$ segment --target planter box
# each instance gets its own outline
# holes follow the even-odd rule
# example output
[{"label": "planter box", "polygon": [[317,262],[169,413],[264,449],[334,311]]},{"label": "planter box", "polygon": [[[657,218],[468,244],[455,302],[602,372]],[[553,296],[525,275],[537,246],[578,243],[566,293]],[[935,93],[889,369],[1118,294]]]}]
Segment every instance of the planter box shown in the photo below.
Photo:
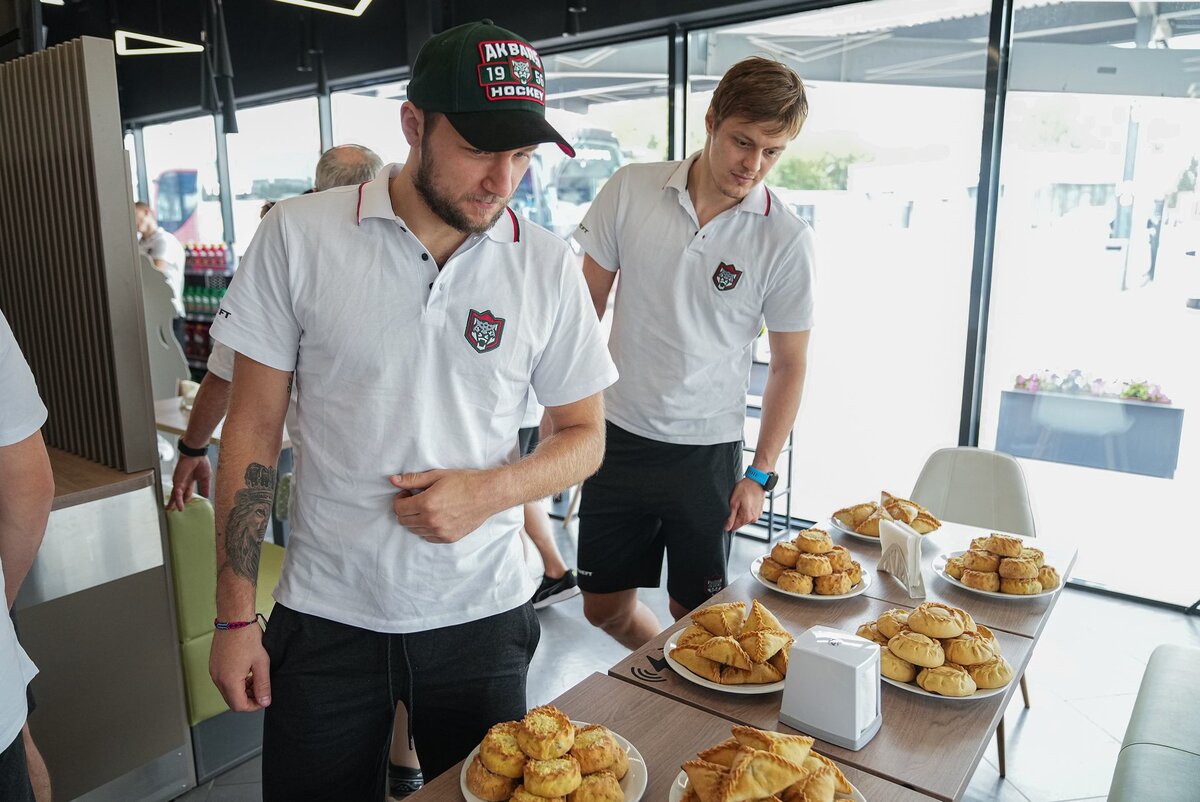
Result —
[{"label": "planter box", "polygon": [[997,435],[996,450],[1022,457],[1172,479],[1177,466],[1184,409],[1174,406],[1113,398],[1053,393],[1033,393],[1022,390],[1004,390],[1002,394]]}]

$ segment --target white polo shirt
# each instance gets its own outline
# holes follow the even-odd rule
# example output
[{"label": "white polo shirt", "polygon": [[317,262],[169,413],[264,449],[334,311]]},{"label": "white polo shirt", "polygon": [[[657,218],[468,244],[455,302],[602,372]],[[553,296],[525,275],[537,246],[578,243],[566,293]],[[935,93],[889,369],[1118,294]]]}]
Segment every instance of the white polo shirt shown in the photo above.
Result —
[{"label": "white polo shirt", "polygon": [[[0,311],[0,389],[0,447],[9,446],[24,440],[41,428],[47,418],[47,411],[39,396],[34,378],[4,316]],[[28,714],[25,687],[37,673],[37,669],[17,640],[11,620],[5,611],[0,616],[0,751],[6,749],[19,734]],[[0,598],[4,598],[5,586],[3,573],[0,569]]]},{"label": "white polo shirt", "polygon": [[603,390],[616,379],[584,282],[564,241],[506,210],[486,234],[469,237],[440,271],[430,254],[392,210],[387,181],[403,167],[393,163],[375,181],[289,199],[277,204],[261,223],[217,315],[212,335],[235,351],[280,370],[295,371],[297,423],[304,447],[297,457],[290,538],[276,600],[293,609],[381,632],[412,632],[463,623],[513,609],[528,600],[536,588],[523,567],[520,506],[498,514],[455,544],[430,544],[397,524],[389,475],[443,468],[487,469],[516,461],[518,433],[530,385],[550,407],[573,403]]},{"label": "white polo shirt", "polygon": [[182,301],[185,263],[185,253],[183,247],[174,235],[160,227],[153,234],[140,240],[139,245],[142,252],[153,260],[160,260],[165,262],[167,266],[163,272],[167,282],[172,291],[172,301],[178,316],[184,317],[185,311]]},{"label": "white polo shirt", "polygon": [[620,270],[609,347],[621,378],[605,392],[606,418],[621,428],[652,440],[680,444],[713,444],[742,440],[753,343],[764,325],[775,332],[805,331],[813,326],[814,245],[812,228],[793,214],[760,182],[738,205],[714,218],[701,228],[687,189],[688,170],[699,153],[683,162],[625,165],[604,186],[573,236],[603,269]]}]

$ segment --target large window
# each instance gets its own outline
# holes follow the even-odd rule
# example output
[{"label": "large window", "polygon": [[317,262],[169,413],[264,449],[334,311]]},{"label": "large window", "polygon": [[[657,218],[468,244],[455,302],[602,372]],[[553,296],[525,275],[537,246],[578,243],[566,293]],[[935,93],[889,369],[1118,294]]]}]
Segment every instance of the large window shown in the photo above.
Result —
[{"label": "large window", "polygon": [[160,225],[183,242],[217,243],[223,241],[223,226],[216,166],[216,139],[213,118],[206,116],[159,125],[147,126],[143,131],[149,201],[156,212]]},{"label": "large window", "polygon": [[1200,311],[1187,304],[1200,295],[1200,208],[1196,193],[1197,161],[1200,157],[1200,102],[1194,95],[1198,37],[1200,3],[1149,4],[1136,17],[1129,4],[1059,3],[1018,10],[1006,111],[982,416],[981,444],[1018,454],[1029,478],[1041,537],[1078,540],[1081,554],[1074,575],[1124,592],[1189,605],[1200,593],[1186,571],[1146,569],[1131,555],[1155,555],[1151,564],[1192,565],[1200,556],[1187,514],[1200,481],[1200,430],[1192,418],[1200,401],[1200,375],[1193,352],[1200,341]]},{"label": "large window", "polygon": [[334,93],[331,98],[334,144],[356,144],[370,148],[386,163],[406,161],[409,149],[401,128],[401,107],[406,99],[407,81]]},{"label": "large window", "polygon": [[[926,457],[937,448],[957,443],[973,246],[974,188],[980,149],[987,17],[971,25],[930,26],[926,2],[858,3],[722,29],[696,31],[689,37],[688,152],[704,146],[704,116],[717,81],[732,64],[750,55],[764,55],[788,63],[806,83],[810,104],[809,120],[766,180],[783,202],[814,226],[817,239],[816,325],[812,336],[804,403],[796,429],[792,514],[822,521],[840,507],[878,497],[880,489],[907,495]],[[752,391],[760,391],[764,369],[753,373]],[[768,360],[765,336],[755,356]]]},{"label": "large window", "polygon": [[240,110],[237,114],[239,133],[227,136],[236,254],[241,257],[250,242],[258,224],[263,203],[296,196],[312,188],[316,164],[321,154],[317,104],[314,97]]}]

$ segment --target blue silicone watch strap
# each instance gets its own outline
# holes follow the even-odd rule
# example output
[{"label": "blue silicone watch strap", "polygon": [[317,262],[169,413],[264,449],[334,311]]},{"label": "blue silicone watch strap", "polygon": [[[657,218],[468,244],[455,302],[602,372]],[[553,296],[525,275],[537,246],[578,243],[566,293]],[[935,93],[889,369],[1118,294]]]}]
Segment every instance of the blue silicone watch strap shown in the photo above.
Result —
[{"label": "blue silicone watch strap", "polygon": [[745,477],[748,478],[765,487],[769,479],[769,474],[751,466],[746,469]]}]

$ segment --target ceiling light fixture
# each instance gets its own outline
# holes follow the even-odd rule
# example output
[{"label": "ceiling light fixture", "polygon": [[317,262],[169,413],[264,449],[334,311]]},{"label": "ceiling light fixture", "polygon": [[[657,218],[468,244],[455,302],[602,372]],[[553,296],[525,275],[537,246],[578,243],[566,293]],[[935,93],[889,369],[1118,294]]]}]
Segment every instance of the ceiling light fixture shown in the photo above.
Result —
[{"label": "ceiling light fixture", "polygon": [[48,5],[61,6],[65,6],[65,0],[41,0],[42,3]]},{"label": "ceiling light fixture", "polygon": [[[139,55],[170,54],[185,53],[199,53],[204,51],[203,45],[122,30],[116,30],[114,34],[117,55]],[[151,47],[133,48],[129,47],[129,42],[143,42],[155,45],[162,45],[159,47]]]},{"label": "ceiling light fixture", "polygon": [[313,0],[276,0],[279,2],[300,6],[306,8],[356,17],[360,16],[370,4],[373,0],[358,0],[355,6],[352,8],[334,5]]}]

